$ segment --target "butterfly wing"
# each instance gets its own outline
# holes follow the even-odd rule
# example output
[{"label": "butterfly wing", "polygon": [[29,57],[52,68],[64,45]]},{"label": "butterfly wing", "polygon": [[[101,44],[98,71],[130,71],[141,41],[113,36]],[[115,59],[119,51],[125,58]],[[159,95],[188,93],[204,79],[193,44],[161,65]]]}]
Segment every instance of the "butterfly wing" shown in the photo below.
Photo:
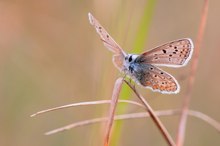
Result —
[{"label": "butterfly wing", "polygon": [[91,25],[93,25],[95,28],[97,32],[100,36],[102,41],[103,41],[105,47],[106,47],[115,54],[113,57],[113,62],[116,67],[120,70],[122,69],[123,65],[124,58],[126,54],[122,49],[114,40],[103,27],[94,17],[90,12],[88,15]]},{"label": "butterfly wing", "polygon": [[192,55],[193,51],[193,44],[192,40],[188,38],[183,38],[185,39],[176,40],[165,44],[161,46],[155,48],[149,51],[145,52],[138,57],[137,60],[140,62],[148,64],[152,64],[156,65],[174,67],[180,67],[186,65],[190,59]]},{"label": "butterfly wing", "polygon": [[135,66],[137,67],[136,68],[132,76],[136,81],[138,83],[147,88],[149,88],[154,91],[163,93],[168,94],[178,93],[180,90],[179,84],[178,83],[175,78],[166,72],[152,65],[148,64],[139,64]]}]

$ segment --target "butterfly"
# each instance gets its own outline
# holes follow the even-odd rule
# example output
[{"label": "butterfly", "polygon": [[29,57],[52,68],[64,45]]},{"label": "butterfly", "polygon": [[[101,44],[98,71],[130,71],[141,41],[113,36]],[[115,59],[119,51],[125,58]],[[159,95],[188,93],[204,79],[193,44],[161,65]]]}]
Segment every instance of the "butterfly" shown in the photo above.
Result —
[{"label": "butterfly", "polygon": [[104,44],[104,46],[114,53],[113,58],[113,62],[116,68],[118,68],[120,72],[122,72],[127,75],[132,79],[138,84],[142,86],[150,89],[154,91],[166,94],[172,94],[180,92],[180,87],[177,81],[173,76],[157,67],[155,66],[179,67],[183,67],[188,63],[191,58],[193,51],[194,46],[192,40],[189,38],[185,38],[169,42],[155,48],[149,51],[147,51],[139,55],[135,54],[126,54],[123,50],[114,40],[103,27],[94,16],[90,13],[88,13],[89,21],[95,28],[101,39]]}]

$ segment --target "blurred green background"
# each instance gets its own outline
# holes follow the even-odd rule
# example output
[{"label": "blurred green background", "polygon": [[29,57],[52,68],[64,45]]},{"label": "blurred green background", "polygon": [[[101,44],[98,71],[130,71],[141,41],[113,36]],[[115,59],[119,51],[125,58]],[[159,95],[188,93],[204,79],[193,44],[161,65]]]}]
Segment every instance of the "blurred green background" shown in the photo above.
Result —
[{"label": "blurred green background", "polygon": [[[110,1],[102,0],[81,1],[77,0],[41,0],[37,1],[29,0],[0,0],[0,7],[0,132],[0,146],[53,146],[84,145],[97,146],[103,144],[103,124],[96,124],[77,128],[50,136],[42,135],[48,131],[81,120],[104,116],[108,114],[108,105],[102,105],[71,108],[49,113],[35,118],[28,117],[37,111],[44,109],[75,102],[110,99],[114,83],[119,74],[111,61],[112,54],[103,45],[93,27],[89,24],[87,15],[90,11],[108,31],[117,42],[128,52],[139,53],[169,41],[185,37],[190,37],[195,41],[198,29],[203,2],[199,0],[192,1],[188,0],[180,1],[172,0],[168,1],[160,0],[143,0],[137,1],[115,0]],[[207,26],[200,54],[199,63],[190,108],[200,111],[220,121],[220,92],[219,88],[220,78],[220,70],[219,66],[220,60],[220,31],[219,26],[220,0],[212,0],[210,3]],[[134,146],[157,145],[167,145],[156,127],[150,119],[136,119],[118,122],[112,136],[112,145]],[[187,83],[189,69],[189,65],[183,68],[162,68],[176,77],[181,86],[181,92],[176,95],[166,95],[154,93],[149,90],[138,87],[139,91],[143,94],[155,110],[163,110],[181,107]],[[185,146],[195,146],[220,145],[219,133],[212,127],[200,120],[191,117],[188,119]],[[179,116],[162,117],[161,119],[174,138],[177,130]],[[142,109],[129,105],[119,104],[117,108],[119,114],[142,111]],[[133,94],[129,95],[124,87],[121,99],[129,98],[138,101]]]}]

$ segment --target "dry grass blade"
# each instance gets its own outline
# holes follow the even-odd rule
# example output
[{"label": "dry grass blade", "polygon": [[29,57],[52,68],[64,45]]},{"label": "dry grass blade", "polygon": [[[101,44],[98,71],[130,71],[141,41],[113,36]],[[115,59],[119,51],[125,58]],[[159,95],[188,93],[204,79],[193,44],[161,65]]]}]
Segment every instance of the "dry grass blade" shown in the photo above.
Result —
[{"label": "dry grass blade", "polygon": [[186,127],[187,115],[189,109],[189,105],[192,93],[192,89],[195,81],[195,76],[198,64],[198,60],[199,54],[201,47],[204,31],[205,29],[208,12],[208,0],[205,0],[204,2],[203,9],[201,15],[201,19],[199,28],[197,38],[194,52],[194,56],[192,60],[191,68],[190,72],[190,76],[189,80],[185,97],[183,103],[182,112],[178,129],[176,142],[177,146],[183,146],[185,134]]},{"label": "dry grass blade", "polygon": [[109,114],[107,123],[105,136],[104,141],[104,146],[108,146],[109,144],[109,139],[112,127],[112,125],[114,120],[114,116],[118,100],[121,89],[123,82],[123,78],[118,78],[115,83],[112,96],[110,106]]},{"label": "dry grass blade", "polygon": [[99,122],[104,122],[108,120],[108,117],[103,117],[105,118],[98,118],[87,120],[82,121],[71,124],[60,128],[55,129],[45,133],[45,135],[50,135],[60,132],[67,130],[69,130],[76,127],[83,126],[90,124],[96,123]]},{"label": "dry grass blade", "polygon": [[[69,104],[65,105],[52,108],[44,110],[39,111],[31,115],[30,117],[32,117],[43,114],[49,112],[62,109],[73,107],[80,106],[92,105],[107,104],[111,103],[111,101],[109,100],[100,100],[98,101],[92,101],[82,102]],[[122,103],[127,103],[139,106],[142,106],[143,108],[143,105],[137,102],[129,100],[120,100],[117,102]]]},{"label": "dry grass blade", "polygon": [[[59,128],[52,130],[46,133],[45,134],[45,135],[49,135],[53,134],[74,128],[81,126],[84,126],[97,123],[100,122],[104,122],[108,120],[108,117],[105,117],[101,118],[96,118],[82,121],[76,122],[72,124]],[[191,110],[189,110],[188,113],[189,116],[191,116],[195,117],[204,121],[210,125],[214,128],[219,132],[220,132],[220,123],[208,116],[203,113],[197,111]],[[143,112],[139,112],[141,113],[134,113],[119,115],[114,116],[114,120],[120,120],[133,119],[150,117],[149,113]],[[181,113],[181,110],[179,109],[169,109],[171,110],[155,111],[155,114],[158,116],[169,116],[176,115]]]},{"label": "dry grass blade", "polygon": [[207,115],[198,111],[190,110],[189,110],[187,114],[191,116],[197,117],[198,118],[208,123],[209,124],[219,132],[220,132],[220,123],[217,121],[213,119]]},{"label": "dry grass blade", "polygon": [[130,83],[125,80],[124,80],[126,83],[133,91],[136,95],[141,101],[145,107],[146,111],[147,111],[154,122],[162,134],[164,138],[168,144],[168,145],[173,146],[175,146],[175,144],[172,138],[165,127],[160,120],[156,115],[152,108],[150,106],[147,102],[137,91]]}]

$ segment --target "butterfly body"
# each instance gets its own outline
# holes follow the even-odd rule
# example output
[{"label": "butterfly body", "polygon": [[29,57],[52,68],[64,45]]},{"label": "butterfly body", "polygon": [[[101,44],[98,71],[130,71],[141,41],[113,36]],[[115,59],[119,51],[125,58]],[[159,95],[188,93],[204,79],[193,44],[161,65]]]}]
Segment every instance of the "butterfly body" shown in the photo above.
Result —
[{"label": "butterfly body", "polygon": [[104,44],[108,49],[114,53],[113,58],[113,62],[116,67],[122,72],[129,76],[140,85],[147,88],[151,89],[153,91],[169,94],[177,93],[180,91],[180,87],[178,83],[174,77],[168,73],[155,66],[181,67],[186,65],[190,59],[192,55],[193,51],[193,43],[191,39],[187,38],[176,40],[166,43],[151,50],[143,53],[139,55],[133,54],[126,54],[123,50],[114,40],[108,33],[94,17],[89,13],[89,18],[90,22],[95,28],[97,32],[100,36]]},{"label": "butterfly body", "polygon": [[124,64],[123,68],[124,67],[122,71],[127,75],[131,77],[136,83],[142,86],[153,90],[154,91],[159,91],[163,93],[175,93],[179,92],[180,87],[179,86],[175,79],[169,74],[161,70],[155,66],[147,63],[143,63],[143,61],[141,55],[131,54],[129,54],[125,57]]}]

